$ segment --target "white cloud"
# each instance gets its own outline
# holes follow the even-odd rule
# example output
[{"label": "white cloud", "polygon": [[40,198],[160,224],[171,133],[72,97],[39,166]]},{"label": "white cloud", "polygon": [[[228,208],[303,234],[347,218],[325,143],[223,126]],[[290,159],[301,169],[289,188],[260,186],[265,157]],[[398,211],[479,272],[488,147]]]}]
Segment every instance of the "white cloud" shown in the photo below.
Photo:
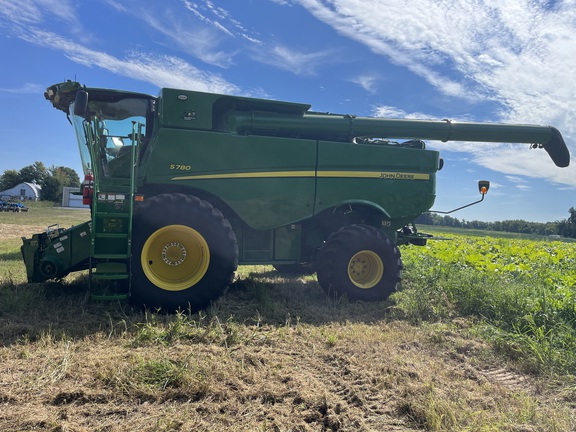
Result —
[{"label": "white cloud", "polygon": [[[213,2],[207,0],[194,2],[186,0],[178,2],[183,5],[183,9],[168,2],[164,2],[157,4],[148,4],[142,8],[141,2],[133,0],[124,0],[121,5],[113,0],[107,0],[107,3],[122,13],[130,14],[135,18],[143,21],[146,25],[145,29],[155,32],[163,37],[158,43],[169,49],[174,49],[193,56],[205,63],[223,68],[228,68],[234,65],[234,59],[239,49],[238,42],[228,43],[238,38],[252,45],[260,43],[259,39],[248,31],[223,8],[215,6]],[[128,3],[132,7],[125,7]]]},{"label": "white cloud", "polygon": [[270,0],[271,2],[276,3],[283,6],[292,6],[292,0]]},{"label": "white cloud", "polygon": [[45,90],[45,86],[40,84],[26,83],[24,85],[18,88],[0,88],[0,92],[14,93],[23,94],[32,94],[43,93]]},{"label": "white cloud", "polygon": [[27,33],[19,37],[36,45],[47,47],[61,52],[72,61],[90,67],[100,67],[116,74],[155,84],[159,87],[172,87],[218,93],[236,93],[240,90],[234,85],[216,75],[205,72],[174,56],[158,55],[134,51],[125,58],[121,59],[108,54],[90,49],[49,32],[29,28]]},{"label": "white cloud", "polygon": [[[183,1],[184,4],[187,10],[191,12],[199,19],[203,22],[212,26],[226,34],[230,36],[234,37],[233,33],[227,28],[218,21],[219,20],[226,19],[228,14],[223,9],[219,8],[215,8],[211,2],[205,2],[205,5],[201,5],[197,2]],[[215,15],[218,20],[214,20],[203,13],[201,9],[205,9],[209,13]]]},{"label": "white cloud", "polygon": [[36,0],[36,3],[45,10],[54,15],[63,21],[74,24],[78,22],[76,11],[74,6],[74,2],[67,0]]},{"label": "white cloud", "polygon": [[359,85],[363,88],[370,93],[375,94],[376,92],[376,84],[379,78],[375,75],[361,75],[351,79],[350,81]]},{"label": "white cloud", "polygon": [[25,1],[17,3],[11,0],[0,0],[0,14],[4,16],[9,22],[30,23],[37,23],[42,21],[42,13],[34,2],[27,2]]},{"label": "white cloud", "polygon": [[3,24],[9,23],[15,25],[37,25],[42,23],[46,20],[46,16],[55,17],[57,20],[65,22],[68,29],[77,32],[81,30],[74,5],[70,0],[21,0],[17,2],[10,0],[0,0],[0,16],[4,16],[7,20]]},{"label": "white cloud", "polygon": [[195,57],[208,64],[214,65],[225,68],[229,67],[233,64],[234,52],[227,50],[221,50],[219,47],[224,36],[219,33],[214,27],[196,26],[192,24],[178,14],[168,9],[160,13],[145,9],[139,12],[137,16],[144,21],[149,26],[169,40],[170,46]]},{"label": "white cloud", "polygon": [[5,16],[11,23],[20,23],[24,24],[39,23],[44,20],[44,13],[47,11],[57,16],[66,21],[72,22],[74,17],[73,9],[68,1],[64,0],[57,2],[49,0],[24,0],[16,2],[12,0],[0,0],[0,14]]},{"label": "white cloud", "polygon": [[514,183],[524,183],[527,181],[523,178],[519,177],[510,175],[506,175],[505,178],[511,182]]},{"label": "white cloud", "polygon": [[403,110],[396,107],[388,106],[378,106],[373,109],[373,116],[377,117],[386,118],[396,118],[413,119],[436,120],[442,120],[434,117],[430,115],[418,112],[409,113]]},{"label": "white cloud", "polygon": [[510,175],[527,177],[536,179],[541,178],[553,183],[561,184],[576,187],[576,167],[574,163],[569,167],[560,169],[555,166],[544,150],[530,150],[527,145],[518,146],[495,145],[492,151],[487,152],[473,151],[476,163],[487,168]]},{"label": "white cloud", "polygon": [[408,118],[408,114],[405,111],[393,106],[379,106],[374,109],[374,117],[391,118]]},{"label": "white cloud", "polygon": [[432,0],[407,3],[401,0],[382,2],[375,0],[334,0],[329,2],[320,0],[299,0],[300,4],[306,8],[319,19],[330,25],[340,33],[367,46],[376,53],[388,57],[392,62],[406,67],[414,73],[423,77],[447,94],[470,98],[475,96],[466,91],[462,84],[436,71],[436,67],[449,59],[445,51],[449,51],[452,47],[445,46],[436,32],[439,31],[434,15],[447,12],[442,4]]},{"label": "white cloud", "polygon": [[267,50],[262,50],[262,48],[255,52],[254,57],[256,60],[291,72],[297,75],[312,75],[316,74],[317,68],[329,62],[334,62],[333,52],[330,50],[311,52],[300,52],[282,45],[276,45]]}]

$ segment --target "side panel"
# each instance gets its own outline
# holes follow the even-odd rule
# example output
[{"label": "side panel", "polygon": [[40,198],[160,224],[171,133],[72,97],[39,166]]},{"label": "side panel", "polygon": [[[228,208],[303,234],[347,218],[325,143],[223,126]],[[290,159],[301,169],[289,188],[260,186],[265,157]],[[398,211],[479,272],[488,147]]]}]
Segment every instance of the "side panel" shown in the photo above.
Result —
[{"label": "side panel", "polygon": [[287,261],[294,262],[301,259],[302,237],[302,228],[300,224],[293,224],[271,230],[254,230],[250,228],[236,224],[232,221],[232,225],[237,237],[239,249],[239,264],[269,263],[277,261]]},{"label": "side panel", "polygon": [[186,186],[206,191],[220,198],[236,212],[253,229],[268,229],[286,225],[312,216],[315,190],[316,141],[298,139],[232,135],[228,133],[171,129],[161,129],[149,146],[148,164],[140,169],[145,173],[145,184],[164,184],[168,193],[173,186]]},{"label": "side panel", "polygon": [[415,218],[432,207],[435,197],[435,174],[437,170],[439,155],[436,151],[364,144],[351,144],[319,141],[317,194],[315,203],[316,213],[347,201],[363,201],[378,204],[392,217],[391,228],[396,229],[404,225],[406,219]]}]

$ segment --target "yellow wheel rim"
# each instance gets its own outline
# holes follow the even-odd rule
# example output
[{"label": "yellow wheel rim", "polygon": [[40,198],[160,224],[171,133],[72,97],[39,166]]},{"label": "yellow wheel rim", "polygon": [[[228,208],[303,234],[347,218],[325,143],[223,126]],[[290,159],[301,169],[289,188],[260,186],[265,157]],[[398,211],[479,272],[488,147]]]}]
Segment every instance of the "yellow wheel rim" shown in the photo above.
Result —
[{"label": "yellow wheel rim", "polygon": [[374,251],[364,250],[354,255],[349,262],[348,269],[348,275],[351,282],[356,286],[362,289],[368,289],[372,288],[378,284],[382,278],[384,271],[384,265],[381,258]]},{"label": "yellow wheel rim", "polygon": [[209,266],[210,260],[210,252],[207,242],[201,234],[192,228],[182,225],[170,225],[159,229],[151,234],[144,244],[141,255],[141,263],[143,271],[150,281],[159,288],[169,291],[180,291],[188,288],[199,282],[205,274]]}]

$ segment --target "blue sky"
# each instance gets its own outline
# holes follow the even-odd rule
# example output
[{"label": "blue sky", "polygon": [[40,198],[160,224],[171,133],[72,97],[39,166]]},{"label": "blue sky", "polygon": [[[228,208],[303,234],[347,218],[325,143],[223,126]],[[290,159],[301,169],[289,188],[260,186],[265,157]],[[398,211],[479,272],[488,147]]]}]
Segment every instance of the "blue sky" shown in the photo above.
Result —
[{"label": "blue sky", "polygon": [[553,125],[561,131],[573,157],[570,168],[557,168],[543,150],[531,150],[525,145],[428,142],[430,147],[441,150],[446,165],[438,175],[436,210],[448,210],[477,199],[476,181],[490,179],[493,185],[484,203],[451,215],[460,219],[552,221],[568,218],[568,209],[576,204],[576,10],[574,1],[547,1],[509,0],[501,2],[474,0],[235,0],[208,1],[162,0],[140,1],[132,0],[0,0],[0,50],[3,60],[0,69],[0,173],[42,161],[47,167],[65,165],[82,173],[73,131],[62,112],[53,109],[43,96],[46,86],[72,78],[91,87],[119,88],[156,95],[162,86],[310,103],[313,110],[374,116]]}]

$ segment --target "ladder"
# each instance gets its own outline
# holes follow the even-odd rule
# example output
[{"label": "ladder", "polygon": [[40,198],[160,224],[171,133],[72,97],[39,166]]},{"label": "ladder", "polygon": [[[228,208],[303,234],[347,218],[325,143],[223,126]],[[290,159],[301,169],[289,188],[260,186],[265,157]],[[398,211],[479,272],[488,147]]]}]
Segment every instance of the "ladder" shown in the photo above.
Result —
[{"label": "ladder", "polygon": [[[101,300],[120,300],[129,298],[131,287],[132,225],[133,219],[134,201],[136,193],[136,165],[138,144],[141,140],[142,124],[133,122],[131,157],[129,179],[121,179],[115,178],[102,181],[95,176],[95,189],[92,204],[91,255],[89,259],[89,289],[92,299]],[[99,280],[104,282],[93,284],[94,280]]]},{"label": "ladder", "polygon": [[[128,191],[119,190],[116,187],[114,192],[95,192],[93,207],[91,253],[89,267],[89,285],[92,298],[100,300],[115,300],[128,298],[130,289],[130,282],[132,222],[132,213],[131,204],[133,195]],[[123,281],[127,283],[109,283],[97,284],[100,288],[97,293],[93,289],[92,280],[117,281]],[[120,293],[117,288],[121,288]]]}]

